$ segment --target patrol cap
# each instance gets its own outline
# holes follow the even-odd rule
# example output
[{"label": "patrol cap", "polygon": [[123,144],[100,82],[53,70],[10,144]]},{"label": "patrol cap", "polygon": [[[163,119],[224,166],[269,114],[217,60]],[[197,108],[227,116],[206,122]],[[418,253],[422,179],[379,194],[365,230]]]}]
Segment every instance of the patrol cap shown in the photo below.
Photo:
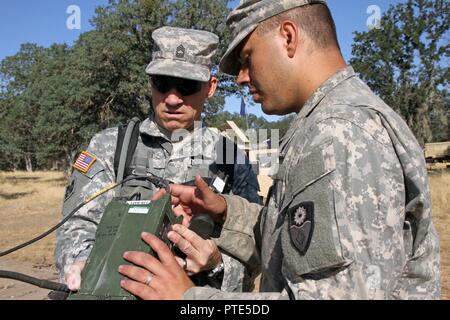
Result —
[{"label": "patrol cap", "polygon": [[161,27],[153,32],[152,36],[155,46],[153,50],[152,59],[146,69],[146,73],[150,75],[163,75],[205,82],[209,81],[211,76],[211,69],[213,65],[212,59],[217,49],[219,40],[218,36],[210,32],[197,30],[171,27]]},{"label": "patrol cap", "polygon": [[239,68],[239,64],[234,53],[235,50],[239,45],[249,34],[255,30],[259,23],[276,15],[294,8],[310,4],[320,3],[326,5],[326,0],[279,0],[275,1],[271,0],[241,0],[239,5],[230,13],[227,19],[227,25],[230,27],[233,39],[220,63],[220,70],[225,73],[232,75],[237,75]]}]

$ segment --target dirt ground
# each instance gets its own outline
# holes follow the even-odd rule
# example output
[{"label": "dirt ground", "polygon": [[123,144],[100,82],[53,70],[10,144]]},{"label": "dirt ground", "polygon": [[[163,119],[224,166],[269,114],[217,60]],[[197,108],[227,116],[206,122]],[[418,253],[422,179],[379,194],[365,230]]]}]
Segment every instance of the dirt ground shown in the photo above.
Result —
[{"label": "dirt ground", "polygon": [[[0,300],[49,300],[48,294],[51,290],[44,289],[19,281],[7,279],[0,279]],[[16,260],[2,259],[0,261],[0,270],[11,270],[38,278],[39,279],[43,279],[58,282],[58,275],[56,269],[51,266],[40,266],[37,264],[30,262],[21,262]]]},{"label": "dirt ground", "polygon": [[437,171],[429,173],[431,194],[432,195],[433,215],[433,221],[438,233],[440,240],[441,266],[441,299],[450,300],[450,169],[445,171]]},{"label": "dirt ground", "polygon": [[[66,181],[60,172],[8,173],[0,173],[0,252],[10,248],[34,237],[47,230],[52,226],[59,222],[64,189]],[[450,212],[449,208],[450,190],[450,171],[430,172],[430,182],[433,205],[433,220],[440,236],[441,250],[441,261],[442,299],[450,300]],[[53,259],[55,237],[54,234],[26,248],[5,257],[0,258],[0,270],[6,270],[24,273],[39,278],[56,281],[58,277]],[[13,280],[5,279],[0,279],[0,300],[48,300],[49,290],[40,288]]]},{"label": "dirt ground", "polygon": [[[1,219],[0,238],[0,251],[3,251],[30,239],[49,229],[59,221],[62,202],[66,181],[61,172],[41,172],[27,173],[17,172],[15,173],[0,173],[0,215]],[[24,273],[39,278],[50,280],[57,280],[57,275],[53,260],[53,254],[55,239],[55,234],[51,235],[30,246],[8,256],[0,258],[0,269]],[[43,289],[14,280],[0,279],[0,299],[12,299],[35,300],[46,299],[49,290]]]}]

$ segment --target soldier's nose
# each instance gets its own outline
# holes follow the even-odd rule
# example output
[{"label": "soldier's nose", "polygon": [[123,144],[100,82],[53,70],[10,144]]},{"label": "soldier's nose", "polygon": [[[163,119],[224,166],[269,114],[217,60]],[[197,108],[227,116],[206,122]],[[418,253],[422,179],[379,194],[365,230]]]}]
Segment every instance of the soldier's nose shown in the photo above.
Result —
[{"label": "soldier's nose", "polygon": [[244,85],[250,83],[250,78],[249,74],[248,69],[242,69],[241,67],[235,81],[239,85]]},{"label": "soldier's nose", "polygon": [[175,90],[171,90],[166,96],[165,101],[166,105],[171,106],[178,106],[182,104],[183,102],[182,96]]}]

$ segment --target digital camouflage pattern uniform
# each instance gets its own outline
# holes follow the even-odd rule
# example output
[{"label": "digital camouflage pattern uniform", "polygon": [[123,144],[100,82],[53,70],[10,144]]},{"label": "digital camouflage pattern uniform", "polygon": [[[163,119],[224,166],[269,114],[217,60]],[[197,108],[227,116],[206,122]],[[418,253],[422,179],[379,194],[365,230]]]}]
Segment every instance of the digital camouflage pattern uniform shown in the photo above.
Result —
[{"label": "digital camouflage pattern uniform", "polygon": [[[138,174],[152,173],[175,183],[183,183],[193,180],[197,174],[206,177],[213,177],[217,170],[215,163],[217,152],[216,147],[222,136],[207,128],[200,126],[189,132],[185,130],[176,137],[158,126],[151,117],[140,124],[138,144],[129,168]],[[144,199],[150,199],[155,187],[145,182],[134,180],[125,185],[119,195],[117,190],[110,191],[92,201],[82,208],[65,224],[58,230],[55,254],[56,264],[60,272],[61,280],[64,280],[64,269],[77,261],[83,261],[87,259],[94,243],[96,230],[107,204],[116,196],[132,196]],[[184,56],[179,53],[177,58],[178,64],[183,63],[183,68],[178,67],[176,72],[185,71],[179,76],[188,75],[198,81],[209,81],[210,71],[202,66],[208,64],[217,46],[218,37],[208,32],[164,27],[154,31],[153,36],[157,49],[155,56],[158,63],[153,60],[147,68],[147,73],[157,72],[172,75],[174,64],[170,57],[170,51],[176,56],[182,44]],[[86,174],[74,169],[69,186],[66,191],[63,209],[63,217],[67,215],[84,200],[115,182],[114,159],[117,144],[118,128],[109,128],[93,136],[87,151],[97,159]],[[244,267],[243,263],[222,252],[224,267],[222,290],[231,291],[251,290],[253,279],[258,273],[259,265]],[[234,179],[231,193],[238,194],[252,202],[259,202],[257,178],[244,154],[239,151],[238,160],[247,160],[234,165]]]},{"label": "digital camouflage pattern uniform", "polygon": [[[219,243],[224,249],[246,261],[260,260],[262,267],[260,293],[226,293],[208,288],[192,288],[185,293],[184,299],[440,299],[440,272],[439,239],[432,222],[430,193],[423,151],[405,122],[358,78],[351,66],[334,74],[316,90],[302,108],[281,142],[279,171],[273,176],[274,182],[264,207],[252,204],[238,197],[225,196],[227,203],[227,217]],[[221,64],[223,71],[233,74],[233,63],[225,59]],[[234,241],[234,237],[240,233],[248,235],[245,242]],[[242,1],[239,7],[268,1]],[[288,4],[295,1],[281,1]]]},{"label": "digital camouflage pattern uniform", "polygon": [[[219,244],[246,262],[260,257],[262,266],[261,294],[229,294],[205,288],[193,288],[185,294],[185,299],[288,299],[288,290],[292,291],[296,299],[436,299],[440,298],[439,240],[431,219],[431,204],[426,167],[422,150],[404,121],[366,86],[355,74],[352,68],[348,67],[332,77],[318,89],[305,105],[281,143],[280,166],[265,207],[251,204],[241,198],[227,196],[227,217]],[[248,234],[247,243],[235,243],[234,238],[237,233]],[[242,250],[253,245],[254,250]],[[308,247],[307,239],[310,235],[311,239]]]}]

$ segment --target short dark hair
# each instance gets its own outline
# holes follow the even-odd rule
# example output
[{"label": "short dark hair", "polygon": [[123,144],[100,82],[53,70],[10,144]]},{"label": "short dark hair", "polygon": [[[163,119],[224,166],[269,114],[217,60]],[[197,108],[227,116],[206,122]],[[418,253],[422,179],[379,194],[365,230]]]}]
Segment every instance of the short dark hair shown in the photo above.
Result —
[{"label": "short dark hair", "polygon": [[284,20],[290,20],[296,23],[307,35],[318,49],[325,49],[334,46],[339,48],[339,44],[337,39],[336,26],[328,6],[321,4],[311,4],[292,9],[279,14],[260,23],[256,31],[260,36],[272,30],[280,25]]}]

